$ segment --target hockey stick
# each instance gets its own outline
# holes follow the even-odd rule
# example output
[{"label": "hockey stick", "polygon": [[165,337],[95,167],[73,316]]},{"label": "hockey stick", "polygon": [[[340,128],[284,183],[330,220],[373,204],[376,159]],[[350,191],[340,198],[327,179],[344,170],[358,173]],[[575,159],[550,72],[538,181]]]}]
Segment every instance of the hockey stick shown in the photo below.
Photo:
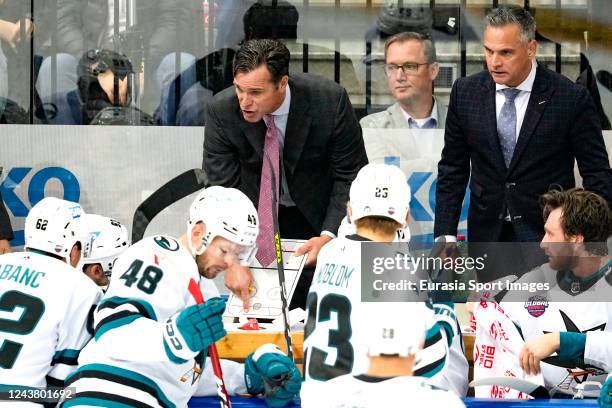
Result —
[{"label": "hockey stick", "polygon": [[[210,358],[217,388],[217,392],[220,399],[220,404],[221,408],[231,408],[231,404],[228,392],[227,392],[224,380],[218,352],[215,344],[213,343],[208,348],[208,354]],[[205,302],[199,286],[192,277],[189,282],[188,289],[190,293],[198,305]]]},{"label": "hockey stick", "polygon": [[280,237],[280,231],[278,219],[276,188],[276,176],[274,173],[274,167],[272,166],[272,162],[268,154],[264,151],[265,157],[272,171],[271,183],[272,201],[272,212],[277,268],[280,290],[280,294],[282,305],[282,309],[284,328],[284,333],[287,349],[287,355],[293,362],[294,358],[293,354],[292,337],[289,323],[288,312],[288,304],[286,290],[284,267]]},{"label": "hockey stick", "polygon": [[158,189],[139,205],[136,210],[133,217],[132,232],[132,243],[135,243],[143,237],[147,227],[153,218],[167,207],[192,193],[204,188],[209,183],[206,175],[202,169],[196,168],[184,172],[166,183]]},{"label": "hockey stick", "polygon": [[469,384],[470,387],[495,385],[516,390],[529,395],[536,399],[550,399],[551,397],[549,392],[546,388],[542,386],[523,379],[511,377],[490,377],[472,381]]}]

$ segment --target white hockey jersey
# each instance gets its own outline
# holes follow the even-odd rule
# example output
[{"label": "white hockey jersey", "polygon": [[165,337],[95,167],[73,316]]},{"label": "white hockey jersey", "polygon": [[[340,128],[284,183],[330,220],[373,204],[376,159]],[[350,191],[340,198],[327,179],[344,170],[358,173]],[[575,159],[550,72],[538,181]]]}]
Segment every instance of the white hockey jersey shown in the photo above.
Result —
[{"label": "white hockey jersey", "polygon": [[164,332],[166,319],[196,302],[188,290],[190,279],[200,282],[205,298],[215,294],[214,284],[206,279],[200,279],[195,261],[188,250],[172,237],[160,235],[143,239],[126,250],[116,261],[108,290],[96,310],[94,319],[95,329],[94,338],[81,353],[78,370],[67,379],[67,385],[77,388],[76,398],[65,403],[63,407],[91,405],[113,406],[118,403],[130,406],[163,407],[185,407],[198,386],[199,377],[192,369],[196,363],[200,367],[202,363],[200,355],[188,361],[179,359],[165,349]]},{"label": "white hockey jersey", "polygon": [[414,408],[437,406],[447,408],[461,408],[465,406],[460,398],[451,392],[433,387],[422,377],[402,376],[390,378],[378,378],[366,375],[355,376],[348,374],[333,379],[325,383],[320,392],[311,399],[311,404],[302,406],[306,408],[312,407],[323,408],[371,408],[409,406]]},{"label": "white hockey jersey", "polygon": [[[357,375],[366,372],[368,367],[367,350],[362,336],[352,330],[359,325],[359,314],[358,309],[361,302],[361,242],[365,239],[354,235],[335,239],[324,246],[318,256],[317,265],[307,299],[307,317],[304,333],[304,381],[301,391],[302,404],[309,404],[309,399],[320,393],[325,381],[347,374]],[[424,349],[418,352],[414,375],[428,377],[432,384],[464,394],[467,387],[467,378],[468,364],[462,351],[460,335],[456,345],[461,349],[456,355],[458,359],[454,366],[449,361],[448,341],[446,331],[432,321],[432,328],[426,333]],[[441,304],[437,311],[439,320],[453,321],[455,330],[458,327],[453,309]],[[450,370],[455,367],[456,373]]]},{"label": "white hockey jersey", "polygon": [[85,275],[69,265],[55,258],[33,252],[21,252],[0,255],[0,385],[17,385],[37,387],[54,386],[61,386],[67,375],[76,369],[78,356],[81,350],[91,337],[91,312],[102,296],[102,291]]},{"label": "white hockey jersey", "polygon": [[[549,332],[574,332],[586,334],[586,343],[584,353],[584,361],[573,364],[563,363],[556,354],[543,360],[541,367],[546,388],[560,393],[573,395],[576,391],[575,387],[582,382],[589,381],[605,382],[608,373],[612,371],[612,303],[599,300],[609,299],[612,292],[612,264],[609,263],[595,278],[589,281],[580,279],[567,272],[552,271],[547,263],[522,277],[519,283],[541,282],[546,283],[549,289],[524,295],[524,301],[509,301],[510,294],[506,295],[501,305],[511,318],[518,324],[526,341]],[[596,397],[596,394],[590,395],[585,392],[584,396]]]}]

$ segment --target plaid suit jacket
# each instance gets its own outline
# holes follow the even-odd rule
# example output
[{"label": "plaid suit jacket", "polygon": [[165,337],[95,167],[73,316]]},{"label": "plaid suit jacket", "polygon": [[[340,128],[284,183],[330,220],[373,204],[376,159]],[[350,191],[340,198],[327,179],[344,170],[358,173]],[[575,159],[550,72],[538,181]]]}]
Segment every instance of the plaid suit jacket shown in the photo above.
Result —
[{"label": "plaid suit jacket", "polygon": [[438,168],[434,236],[456,234],[461,207],[468,181],[471,189],[468,217],[468,234],[470,242],[498,242],[506,210],[511,214],[514,230],[519,241],[539,241],[543,235],[543,219],[538,197],[555,185],[567,189],[575,186],[574,173],[574,158],[577,161],[584,187],[612,200],[612,173],[601,130],[600,122],[593,101],[585,88],[538,64],[535,81],[509,169],[504,162],[496,127],[495,84],[487,70],[456,81],[451,92],[445,130],[445,142]]}]

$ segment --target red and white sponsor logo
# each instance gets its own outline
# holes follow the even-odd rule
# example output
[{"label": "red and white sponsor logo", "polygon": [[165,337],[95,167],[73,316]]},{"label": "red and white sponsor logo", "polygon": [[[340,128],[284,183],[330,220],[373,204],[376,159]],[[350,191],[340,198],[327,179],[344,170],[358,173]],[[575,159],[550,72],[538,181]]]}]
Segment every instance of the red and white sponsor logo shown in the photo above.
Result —
[{"label": "red and white sponsor logo", "polygon": [[496,320],[491,324],[490,329],[490,335],[496,340],[504,340],[508,341],[510,339],[509,338],[501,322],[497,320]]},{"label": "red and white sponsor logo", "polygon": [[481,344],[476,350],[475,361],[479,366],[490,369],[493,367],[495,356],[496,347],[485,344]]}]

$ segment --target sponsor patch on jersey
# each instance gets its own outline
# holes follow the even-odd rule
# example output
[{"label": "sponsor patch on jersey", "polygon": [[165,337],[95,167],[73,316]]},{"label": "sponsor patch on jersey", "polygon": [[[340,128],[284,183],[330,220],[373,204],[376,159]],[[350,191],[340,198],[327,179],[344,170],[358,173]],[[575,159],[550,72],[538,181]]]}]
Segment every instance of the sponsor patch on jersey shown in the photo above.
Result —
[{"label": "sponsor patch on jersey", "polygon": [[155,236],[154,239],[155,243],[160,246],[160,247],[169,251],[177,251],[179,248],[179,244],[176,240],[162,236]]},{"label": "sponsor patch on jersey", "polygon": [[543,315],[549,305],[546,297],[540,296],[532,296],[525,302],[524,307],[530,315],[535,317],[539,317]]},{"label": "sponsor patch on jersey", "polygon": [[70,211],[73,219],[80,218],[82,211],[82,209],[80,205],[76,205],[69,208]]}]

